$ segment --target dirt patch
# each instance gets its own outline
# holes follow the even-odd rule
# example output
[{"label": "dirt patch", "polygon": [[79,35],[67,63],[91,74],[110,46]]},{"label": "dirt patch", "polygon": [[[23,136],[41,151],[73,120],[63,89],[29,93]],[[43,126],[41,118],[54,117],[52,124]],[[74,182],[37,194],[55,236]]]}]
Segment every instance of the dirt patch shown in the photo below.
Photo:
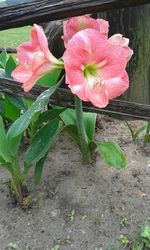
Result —
[{"label": "dirt patch", "polygon": [[[112,139],[119,143],[126,153],[128,160],[128,167],[124,170],[119,171],[107,167],[97,152],[92,164],[88,167],[82,165],[79,151],[72,141],[65,135],[61,135],[55,146],[48,156],[44,169],[42,181],[39,187],[35,188],[40,197],[39,202],[27,211],[13,205],[10,199],[7,187],[3,182],[7,181],[9,176],[1,168],[0,183],[0,250],[6,250],[9,242],[17,242],[20,250],[30,249],[35,250],[50,250],[56,243],[60,246],[60,250],[100,250],[112,250],[131,249],[128,247],[122,247],[119,238],[121,234],[126,236],[129,240],[136,239],[140,228],[150,216],[150,159],[148,151],[144,151],[141,138],[135,144],[132,140],[129,131],[123,122],[102,116],[98,122],[97,139]],[[29,184],[31,181],[30,190],[35,190],[32,184],[32,180],[30,177]],[[142,123],[136,121],[134,126],[138,126]],[[24,248],[28,245],[31,248]]]}]

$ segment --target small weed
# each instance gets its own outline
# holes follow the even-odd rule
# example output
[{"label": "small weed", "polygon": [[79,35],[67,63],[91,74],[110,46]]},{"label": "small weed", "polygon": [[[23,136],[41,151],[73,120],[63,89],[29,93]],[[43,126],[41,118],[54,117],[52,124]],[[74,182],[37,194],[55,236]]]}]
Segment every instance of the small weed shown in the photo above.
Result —
[{"label": "small weed", "polygon": [[127,245],[131,242],[130,241],[127,237],[128,236],[126,236],[122,234],[121,234],[119,238],[120,242],[125,245]]},{"label": "small weed", "polygon": [[87,215],[84,215],[80,218],[83,220],[85,220],[87,217]]},{"label": "small weed", "polygon": [[131,133],[132,139],[133,141],[137,140],[140,134],[141,133],[145,130],[146,130],[147,125],[146,127],[146,125],[141,127],[136,130],[133,128],[133,126],[128,123],[130,122],[125,121],[125,123],[129,129],[130,133]]},{"label": "small weed", "polygon": [[101,219],[98,217],[96,217],[94,221],[94,223],[96,226],[100,226],[101,224]]},{"label": "small weed", "polygon": [[124,227],[128,225],[128,221],[126,217],[123,217],[120,222],[121,227]]},{"label": "small weed", "polygon": [[60,248],[60,246],[58,245],[53,246],[50,250],[59,250]]},{"label": "small weed", "polygon": [[140,237],[141,235],[141,239],[144,244],[147,248],[150,248],[150,226],[147,224],[146,224],[141,228]]},{"label": "small weed", "polygon": [[18,246],[18,245],[19,244],[15,243],[10,242],[7,247],[9,248],[7,249],[19,249]]},{"label": "small weed", "polygon": [[68,216],[69,217],[71,222],[73,222],[75,219],[75,211],[74,208]]},{"label": "small weed", "polygon": [[24,248],[24,250],[31,250],[30,246],[27,244],[26,244]]}]

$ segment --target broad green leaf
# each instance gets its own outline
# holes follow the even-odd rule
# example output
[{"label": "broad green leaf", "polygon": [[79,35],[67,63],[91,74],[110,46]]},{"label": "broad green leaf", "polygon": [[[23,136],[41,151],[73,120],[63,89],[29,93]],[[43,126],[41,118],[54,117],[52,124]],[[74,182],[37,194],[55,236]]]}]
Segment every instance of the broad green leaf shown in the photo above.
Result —
[{"label": "broad green leaf", "polygon": [[108,142],[98,142],[97,145],[100,152],[107,164],[110,166],[118,169],[125,168],[127,164],[125,154],[119,146],[119,145],[111,141],[106,141]]},{"label": "broad green leaf", "polygon": [[40,95],[29,109],[20,117],[15,121],[9,129],[7,134],[9,138],[12,138],[17,136],[23,132],[29,125],[32,120],[33,116],[38,112],[44,108],[47,104],[51,95],[52,95],[59,86],[62,80],[62,78],[57,84],[53,86],[46,90],[41,94]]},{"label": "broad green leaf", "polygon": [[73,125],[66,125],[63,129],[64,131],[68,133],[68,134],[75,142],[78,146],[80,150],[80,141],[78,135],[77,126]]},{"label": "broad green leaf", "polygon": [[95,132],[96,120],[97,115],[96,113],[84,112],[83,115],[84,122],[85,128],[89,141],[93,141],[94,139]]},{"label": "broad green leaf", "polygon": [[61,130],[59,121],[57,120],[53,120],[53,121],[47,124],[40,129],[33,138],[29,147],[24,157],[25,166],[27,166],[27,168],[32,165],[34,165],[42,158],[43,158],[49,149],[53,144],[59,134]]},{"label": "broad green leaf", "polygon": [[[95,132],[96,117],[97,115],[95,113],[83,112],[83,116],[85,128],[87,136],[89,140],[90,141],[88,142],[93,141]],[[76,117],[75,110],[73,109],[66,109],[62,114],[61,112],[60,117],[63,121],[65,125],[75,125],[76,127]]]},{"label": "broad green leaf", "polygon": [[75,110],[67,108],[64,112],[60,114],[60,118],[61,118],[65,125],[76,125],[76,123]]},{"label": "broad green leaf", "polygon": [[18,151],[21,145],[22,135],[24,134],[20,134],[16,137],[12,138],[11,137],[9,141],[10,151],[13,158],[18,158]]},{"label": "broad green leaf", "polygon": [[7,77],[11,77],[12,70],[13,71],[16,67],[17,65],[13,57],[11,56],[13,55],[10,55],[6,63],[5,69],[7,76]]},{"label": "broad green leaf", "polygon": [[0,115],[0,155],[1,159],[3,159],[7,164],[7,162],[11,162],[11,155],[9,145],[7,141],[5,130],[3,123],[2,117]]},{"label": "broad green leaf", "polygon": [[37,186],[39,183],[41,178],[44,165],[47,154],[45,154],[45,156],[39,160],[36,164],[34,172],[34,182]]},{"label": "broad green leaf", "polygon": [[39,125],[43,123],[43,122],[47,122],[52,120],[59,116],[60,114],[66,110],[66,108],[60,108],[58,109],[52,109],[45,112],[41,114],[37,122],[38,124]]},{"label": "broad green leaf", "polygon": [[6,50],[3,50],[0,54],[0,64],[5,68],[6,63],[7,59],[7,54]]},{"label": "broad green leaf", "polygon": [[9,100],[10,103],[18,109],[24,111],[28,110],[27,109],[27,107],[24,103],[23,98],[21,98],[21,97],[10,94],[8,94],[6,95]]},{"label": "broad green leaf", "polygon": [[9,119],[10,120],[15,121],[20,115],[20,110],[10,102],[10,100],[9,96],[5,95],[4,106],[3,112],[5,117]]},{"label": "broad green leaf", "polygon": [[55,84],[57,83],[55,82],[57,82],[62,70],[58,69],[57,69],[53,70],[53,71],[49,73],[44,76],[42,76],[39,80],[38,78],[37,84],[40,85],[49,87]]}]

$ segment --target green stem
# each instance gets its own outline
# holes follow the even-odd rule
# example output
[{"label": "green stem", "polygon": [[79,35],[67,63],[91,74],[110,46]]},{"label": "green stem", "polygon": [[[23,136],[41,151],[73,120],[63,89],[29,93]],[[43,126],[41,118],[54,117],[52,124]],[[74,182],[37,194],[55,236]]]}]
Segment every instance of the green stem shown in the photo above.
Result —
[{"label": "green stem", "polygon": [[89,164],[91,161],[91,156],[88,144],[88,140],[84,124],[83,115],[82,101],[75,95],[75,102],[76,118],[78,134],[80,142],[80,148],[82,155],[84,165],[85,164]]},{"label": "green stem", "polygon": [[146,134],[149,134],[150,132],[150,121],[148,121],[147,125]]}]

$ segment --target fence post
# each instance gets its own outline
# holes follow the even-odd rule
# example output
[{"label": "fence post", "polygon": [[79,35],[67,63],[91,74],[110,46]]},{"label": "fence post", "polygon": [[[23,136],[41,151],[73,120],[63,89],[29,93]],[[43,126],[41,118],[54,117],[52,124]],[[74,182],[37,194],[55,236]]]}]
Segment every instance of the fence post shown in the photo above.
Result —
[{"label": "fence post", "polygon": [[150,4],[146,5],[142,5],[139,7],[132,7],[125,9],[114,10],[100,13],[97,14],[98,17],[107,19],[110,23],[110,35],[117,33],[121,33],[125,36],[130,38],[130,45],[134,50],[134,55],[129,65],[128,71],[130,76],[130,88],[124,96],[124,100],[133,101],[140,103],[150,104]]}]

